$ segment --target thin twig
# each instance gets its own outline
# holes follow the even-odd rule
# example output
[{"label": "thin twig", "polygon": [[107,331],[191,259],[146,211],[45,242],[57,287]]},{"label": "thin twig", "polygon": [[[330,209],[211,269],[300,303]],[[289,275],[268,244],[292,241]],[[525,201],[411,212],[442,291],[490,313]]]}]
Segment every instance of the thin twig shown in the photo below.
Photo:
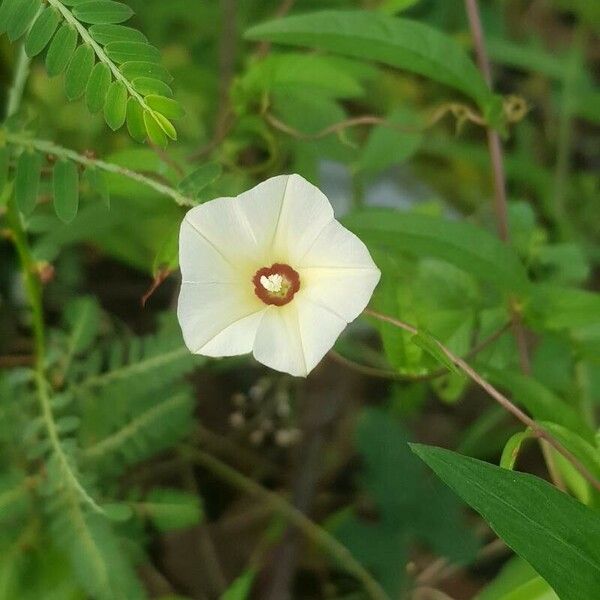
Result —
[{"label": "thin twig", "polygon": [[97,168],[103,171],[123,176],[135,181],[171,198],[179,205],[188,207],[196,205],[194,200],[182,194],[172,187],[129,169],[81,154],[48,141],[28,137],[24,135],[1,130],[0,138],[11,144],[25,148],[31,148],[41,152],[69,160],[87,167]]},{"label": "thin twig", "polygon": [[336,559],[347,572],[358,579],[373,600],[390,600],[388,596],[371,574],[357,561],[348,549],[324,529],[315,523],[281,496],[266,489],[253,480],[245,476],[209,454],[197,449],[189,448],[188,452],[191,459],[197,464],[202,466],[218,477],[242,491],[263,501],[301,530],[306,536]]},{"label": "thin twig", "polygon": [[[389,379],[401,381],[431,381],[448,373],[447,369],[443,367],[432,372],[421,374],[404,374],[388,369],[383,369],[369,365],[365,365],[352,360],[342,355],[334,350],[329,351],[330,358],[342,365],[352,369],[367,376],[383,379]],[[474,357],[497,340],[511,327],[511,323],[509,322],[500,328],[471,348],[464,358],[467,359]]]},{"label": "thin twig", "polygon": [[[503,407],[525,425],[530,428],[536,437],[544,440],[574,466],[577,471],[595,488],[600,491],[600,482],[594,476],[576,457],[548,432],[481,376],[466,362],[455,354],[439,341],[434,339],[435,343],[444,355]],[[417,328],[404,322],[368,308],[364,313],[379,320],[389,323],[414,335],[419,333]]]},{"label": "thin twig", "polygon": [[[510,233],[508,221],[508,207],[502,145],[498,132],[493,127],[487,126],[487,140],[491,163],[494,189],[494,209],[499,237],[505,242],[510,242]],[[492,89],[492,75],[491,66],[485,44],[485,40],[477,0],[465,0],[465,5],[475,49],[477,62],[487,84]],[[521,369],[525,374],[529,374],[531,370],[525,333],[521,317],[516,308],[515,302],[511,301],[510,305],[513,321],[513,331],[518,350]]]}]

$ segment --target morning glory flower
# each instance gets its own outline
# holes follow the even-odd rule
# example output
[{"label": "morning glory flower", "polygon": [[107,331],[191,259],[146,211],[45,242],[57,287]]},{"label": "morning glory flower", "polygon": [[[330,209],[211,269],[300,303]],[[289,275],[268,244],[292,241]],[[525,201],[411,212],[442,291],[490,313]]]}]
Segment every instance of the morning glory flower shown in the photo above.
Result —
[{"label": "morning glory flower", "polygon": [[191,209],[186,215],[180,229],[179,252],[182,282],[178,305],[178,316],[186,345],[192,353],[215,357],[240,355],[252,352],[256,360],[271,368],[297,376],[306,376],[331,348],[348,323],[354,320],[366,307],[381,276],[365,245],[335,219],[331,205],[323,193],[299,175],[286,175],[271,178],[239,196],[216,199]]}]

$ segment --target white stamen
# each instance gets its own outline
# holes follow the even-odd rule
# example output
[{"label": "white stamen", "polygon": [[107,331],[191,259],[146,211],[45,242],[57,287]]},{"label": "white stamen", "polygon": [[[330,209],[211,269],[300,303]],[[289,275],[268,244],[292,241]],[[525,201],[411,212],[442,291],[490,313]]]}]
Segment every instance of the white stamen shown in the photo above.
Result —
[{"label": "white stamen", "polygon": [[272,293],[277,293],[281,291],[283,282],[283,278],[282,275],[276,273],[268,276],[261,276],[260,281],[261,285],[268,291]]}]

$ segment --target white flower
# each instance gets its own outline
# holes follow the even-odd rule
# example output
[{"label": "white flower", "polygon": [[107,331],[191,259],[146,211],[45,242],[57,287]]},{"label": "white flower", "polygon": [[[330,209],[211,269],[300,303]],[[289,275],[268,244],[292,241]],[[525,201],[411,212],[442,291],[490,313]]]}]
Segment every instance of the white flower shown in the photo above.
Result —
[{"label": "white flower", "polygon": [[192,353],[215,357],[239,355],[251,352],[258,361],[274,369],[298,376],[306,376],[330,349],[347,324],[356,318],[366,306],[380,277],[380,273],[363,243],[334,219],[332,207],[323,193],[298,175],[273,177],[235,198],[220,198],[190,209],[181,225],[179,255],[183,281],[178,304],[178,316],[186,345]]}]

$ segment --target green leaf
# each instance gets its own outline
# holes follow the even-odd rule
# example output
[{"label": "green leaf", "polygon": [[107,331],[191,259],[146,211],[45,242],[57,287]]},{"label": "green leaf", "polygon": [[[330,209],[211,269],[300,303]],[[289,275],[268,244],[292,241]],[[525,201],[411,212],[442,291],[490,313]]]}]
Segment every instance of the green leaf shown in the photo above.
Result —
[{"label": "green leaf", "polygon": [[526,474],[509,471],[444,449],[415,444],[411,447],[435,472],[447,484],[481,515],[501,538],[518,554],[530,563],[543,578],[551,585],[562,600],[579,600],[596,597],[600,580],[600,520],[597,514],[539,478]]},{"label": "green leaf", "polygon": [[53,171],[53,181],[54,207],[57,215],[64,223],[70,223],[75,217],[77,213],[79,201],[79,179],[78,168],[76,164],[70,161],[59,160],[56,164]]},{"label": "green leaf", "polygon": [[268,41],[329,51],[348,56],[375,61],[416,73],[458,89],[475,100],[482,107],[491,101],[492,95],[479,71],[457,43],[445,34],[422,23],[393,17],[373,11],[335,11],[331,10],[283,18],[253,27],[245,33],[247,39]]},{"label": "green leaf", "polygon": [[67,352],[70,355],[76,355],[88,350],[96,338],[99,332],[101,315],[99,303],[93,296],[84,296],[73,300],[66,305],[64,315],[65,325],[68,331]]},{"label": "green leaf", "polygon": [[168,142],[167,137],[163,129],[157,120],[157,114],[144,111],[143,116],[147,134],[151,143],[159,147],[164,148],[167,146]]},{"label": "green leaf", "polygon": [[518,557],[513,557],[502,569],[500,573],[493,582],[484,588],[481,593],[476,596],[475,600],[560,600],[546,581],[541,578],[529,564]]},{"label": "green leaf", "polygon": [[147,77],[138,77],[133,79],[132,84],[135,90],[143,96],[154,95],[169,97],[173,95],[171,88],[161,80]]},{"label": "green leaf", "polygon": [[247,568],[241,575],[237,577],[224,593],[220,596],[220,600],[246,600],[249,598],[257,573],[256,568]]},{"label": "green leaf", "polygon": [[14,12],[8,21],[6,26],[6,30],[10,40],[13,42],[22,36],[27,30],[41,8],[41,0],[21,0],[19,10]]},{"label": "green leaf", "polygon": [[120,69],[123,74],[129,81],[141,77],[145,77],[160,80],[168,84],[173,79],[166,69],[161,64],[143,61],[131,61],[125,63],[120,66]]},{"label": "green leaf", "polygon": [[193,197],[196,197],[204,188],[213,183],[221,176],[222,168],[220,164],[213,162],[209,162],[199,167],[189,174],[179,183],[178,188],[183,194]]},{"label": "green leaf", "polygon": [[13,16],[20,10],[21,6],[21,0],[4,0],[0,5],[0,34],[5,33],[10,22]]},{"label": "green leaf", "polygon": [[111,24],[106,24],[102,25],[98,24],[90,27],[89,32],[95,41],[102,45],[106,45],[112,42],[146,42],[148,41],[145,35],[136,29],[121,25]]},{"label": "green leaf", "polygon": [[530,439],[535,439],[535,434],[529,429],[522,432],[518,432],[512,435],[506,443],[501,456],[500,463],[500,467],[510,470],[514,469],[517,460],[524,442]]},{"label": "green leaf", "polygon": [[45,62],[48,73],[51,77],[56,76],[63,72],[66,68],[76,48],[78,36],[77,32],[69,25],[65,23],[59,29],[52,40],[49,47]]},{"label": "green leaf", "polygon": [[411,7],[420,0],[385,0],[378,6],[378,10],[392,14],[398,13]]},{"label": "green leaf", "polygon": [[117,24],[128,20],[133,14],[133,10],[128,6],[124,4],[110,0],[90,0],[90,1],[79,3],[73,8],[73,15],[80,21],[90,24]]},{"label": "green leaf", "polygon": [[168,119],[178,119],[183,117],[185,113],[179,103],[173,99],[158,95],[152,95],[147,96],[145,99],[148,106],[153,110],[161,114]]},{"label": "green leaf", "polygon": [[135,98],[130,97],[127,104],[127,126],[130,136],[135,140],[142,143],[146,140],[146,129],[144,121],[143,109]]},{"label": "green leaf", "polygon": [[15,198],[17,206],[25,215],[29,215],[34,209],[37,199],[40,181],[43,162],[43,158],[40,154],[27,152],[22,153],[18,160],[15,179]]},{"label": "green leaf", "polygon": [[383,209],[367,209],[353,213],[344,219],[344,223],[368,245],[421,257],[433,257],[453,264],[466,272],[507,292],[526,293],[530,287],[525,269],[514,252],[490,233],[469,223],[454,221],[412,213]]},{"label": "green leaf", "polygon": [[86,89],[86,104],[89,111],[94,114],[102,110],[105,104],[106,98],[111,82],[111,72],[107,65],[103,63],[97,63],[92,70]]},{"label": "green leaf", "polygon": [[516,403],[526,408],[536,420],[551,421],[577,432],[589,441],[593,441],[594,433],[581,415],[572,407],[535,379],[507,369],[501,369],[483,368],[484,376],[494,384],[508,390]]},{"label": "green leaf", "polygon": [[459,375],[462,373],[458,368],[446,355],[441,349],[434,338],[427,332],[420,330],[417,334],[411,337],[412,342],[424,350],[437,361],[448,369],[452,373]]},{"label": "green leaf", "polygon": [[88,167],[84,174],[84,178],[90,187],[92,191],[98,195],[107,208],[110,208],[110,198],[109,187],[104,174],[101,170],[93,167]]},{"label": "green leaf", "polygon": [[380,409],[366,409],[361,412],[356,433],[356,445],[360,454],[362,467],[359,481],[377,511],[377,519],[361,518],[360,512],[352,510],[332,525],[334,533],[364,565],[372,570],[391,598],[399,598],[402,580],[406,573],[396,565],[402,562],[411,541],[426,545],[437,555],[441,555],[453,562],[461,563],[474,558],[477,548],[475,537],[462,524],[461,507],[455,496],[437,480],[425,476],[423,466],[409,450],[406,430],[388,414]]},{"label": "green leaf", "polygon": [[109,43],[105,46],[105,50],[110,59],[119,64],[135,61],[160,62],[161,57],[158,49],[148,43],[135,41],[115,41]]},{"label": "green leaf", "polygon": [[126,86],[120,81],[115,81],[110,84],[107,92],[104,107],[104,113],[105,119],[110,128],[115,131],[121,128],[126,121],[127,105],[128,98]]},{"label": "green leaf", "polygon": [[202,516],[202,508],[198,497],[189,493],[174,489],[154,488],[145,501],[140,507],[143,514],[151,519],[155,526],[162,531],[185,528],[195,525],[199,522]]},{"label": "green leaf", "polygon": [[69,100],[74,100],[82,96],[85,92],[95,61],[95,55],[93,49],[84,43],[77,48],[67,68],[65,76],[65,91],[66,95]]},{"label": "green leaf", "polygon": [[4,146],[5,147],[0,147],[0,195],[1,195],[6,185],[8,180],[8,176],[10,159],[10,153],[8,147]]},{"label": "green leaf", "polygon": [[[423,134],[419,132],[420,121],[414,113],[406,109],[395,109],[387,119],[390,125],[379,125],[372,130],[357,165],[357,169],[371,175],[376,174],[392,165],[402,163],[411,157],[420,148],[423,138]],[[402,128],[406,128],[406,132],[402,132]]]},{"label": "green leaf", "polygon": [[57,11],[53,7],[48,6],[42,12],[35,21],[28,34],[25,44],[25,50],[28,56],[33,57],[39,54],[48,44],[52,38],[60,21],[60,17]]}]

